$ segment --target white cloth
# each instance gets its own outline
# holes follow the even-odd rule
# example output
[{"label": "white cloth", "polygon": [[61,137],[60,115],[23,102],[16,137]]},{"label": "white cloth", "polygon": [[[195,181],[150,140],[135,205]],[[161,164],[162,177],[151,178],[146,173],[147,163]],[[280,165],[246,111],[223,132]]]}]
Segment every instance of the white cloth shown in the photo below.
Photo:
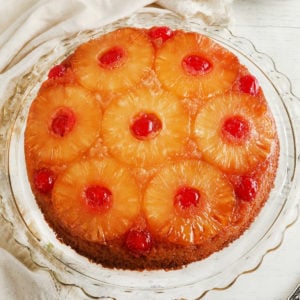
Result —
[{"label": "white cloth", "polygon": [[0,277],[1,299],[9,300],[10,299],[51,299],[49,296],[53,297],[54,300],[57,296],[57,291],[53,282],[49,279],[49,275],[44,271],[40,270],[32,271],[28,268],[27,268],[22,264],[13,256],[6,251],[0,248]]},{"label": "white cloth", "polygon": [[[54,47],[59,39],[83,30],[96,28],[110,23],[118,19],[129,15],[143,7],[154,2],[150,0],[8,0],[0,0],[0,107],[9,96],[15,85],[14,78],[20,76],[31,66],[35,64],[40,57]],[[12,240],[6,242],[9,234],[3,234],[7,228],[1,224],[6,222],[0,219],[0,245],[9,251],[0,248],[0,299],[60,299],[65,298],[74,299],[67,287],[58,287],[58,283],[54,281],[48,272],[40,270],[29,270],[30,264],[24,265],[13,256],[9,252],[20,259],[20,246]],[[174,11],[186,17],[194,16],[202,19],[205,23],[217,25],[225,25],[230,21],[229,5],[232,0],[163,0],[156,2],[161,6]],[[27,252],[27,260],[31,260]]]},{"label": "white cloth", "polygon": [[205,24],[212,25],[223,26],[228,25],[232,18],[231,15],[230,5],[233,0],[186,0],[182,1],[178,0],[161,0],[157,3],[161,5],[161,6],[173,11],[187,18],[192,17],[197,17],[202,20]]}]

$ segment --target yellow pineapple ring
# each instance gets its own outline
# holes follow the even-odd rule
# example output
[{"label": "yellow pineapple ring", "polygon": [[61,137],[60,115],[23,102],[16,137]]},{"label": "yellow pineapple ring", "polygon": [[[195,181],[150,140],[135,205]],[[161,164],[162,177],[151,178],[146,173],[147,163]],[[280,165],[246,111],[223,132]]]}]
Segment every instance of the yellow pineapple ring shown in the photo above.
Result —
[{"label": "yellow pineapple ring", "polygon": [[[75,74],[81,84],[87,88],[93,90],[116,90],[131,87],[140,82],[142,77],[151,69],[154,56],[154,49],[147,35],[142,30],[130,28],[123,28],[86,43],[78,47],[70,61]],[[111,60],[114,60],[112,64],[107,63]],[[100,63],[104,57],[103,64]]]},{"label": "yellow pineapple ring", "polygon": [[[231,185],[224,175],[216,168],[202,161],[189,160],[172,164],[161,169],[151,181],[145,193],[143,201],[143,209],[148,223],[152,232],[164,239],[177,244],[198,244],[214,236],[228,225],[232,218],[235,205],[235,198],[233,189]],[[192,205],[189,207],[181,208],[177,206],[176,202],[178,191],[183,188],[191,188],[199,192],[199,200],[196,205]]]},{"label": "yellow pineapple ring", "polygon": [[[96,160],[83,161],[70,165],[66,171],[57,180],[54,186],[52,197],[53,206],[61,223],[68,231],[70,227],[73,234],[77,235],[86,240],[102,243],[108,240],[116,238],[123,234],[129,229],[140,210],[140,193],[136,183],[127,169],[123,168],[112,159],[105,159],[101,161]],[[98,186],[107,188],[111,193],[111,202],[109,207],[103,210],[96,209],[88,204],[85,195],[86,189],[92,186]]]},{"label": "yellow pineapple ring", "polygon": [[[49,163],[59,164],[70,161],[88,149],[96,139],[98,137],[101,126],[102,113],[99,103],[90,92],[81,87],[73,85],[56,85],[42,90],[32,104],[28,117],[25,138],[30,154],[34,156],[38,161]],[[62,111],[72,114],[73,122],[71,128],[67,129],[65,135],[61,136],[53,131],[53,121],[56,115]],[[56,125],[59,126],[59,119]]]},{"label": "yellow pineapple ring", "polygon": [[[126,163],[136,166],[152,166],[163,162],[170,156],[181,153],[183,147],[184,139],[188,136],[189,130],[189,120],[181,102],[172,94],[165,92],[160,92],[152,94],[146,89],[141,89],[124,96],[117,101],[112,102],[104,113],[102,127],[104,144],[108,146],[109,151],[113,156]],[[136,116],[144,113],[153,114],[161,121],[162,128],[158,131],[156,135],[145,140],[136,138],[132,133],[131,126]]]},{"label": "yellow pineapple ring", "polygon": [[[180,96],[187,97],[194,97],[199,98],[212,96],[225,91],[229,89],[232,85],[237,76],[239,65],[237,57],[224,48],[220,46],[208,38],[197,33],[190,33],[178,32],[173,38],[166,41],[158,51],[155,63],[155,67],[158,77],[165,88]],[[204,61],[198,61],[198,66],[208,70],[201,72],[202,71],[192,73],[187,71],[183,64],[186,58],[196,58]]]},{"label": "yellow pineapple ring", "polygon": [[[270,113],[265,102],[250,95],[234,93],[231,93],[213,98],[205,104],[196,117],[194,131],[198,145],[203,154],[205,160],[227,172],[234,172],[241,173],[246,172],[252,169],[260,162],[264,161],[270,153],[272,144],[276,136],[275,125]],[[233,117],[242,119],[246,123],[247,131],[244,136],[239,139],[227,139],[223,132],[225,121]]]}]

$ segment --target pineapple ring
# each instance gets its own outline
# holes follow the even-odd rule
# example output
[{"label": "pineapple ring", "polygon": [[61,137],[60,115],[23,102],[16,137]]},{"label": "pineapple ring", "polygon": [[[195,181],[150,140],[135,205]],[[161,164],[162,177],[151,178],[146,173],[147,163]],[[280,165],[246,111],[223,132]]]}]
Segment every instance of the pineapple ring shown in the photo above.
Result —
[{"label": "pineapple ring", "polygon": [[[72,234],[77,235],[85,240],[103,243],[108,240],[116,238],[123,234],[129,229],[140,210],[140,193],[136,183],[127,169],[123,168],[112,159],[106,159],[102,160],[92,160],[77,162],[69,166],[67,170],[59,177],[55,183],[52,196],[52,202],[60,223],[67,229],[71,229]],[[104,186],[110,190],[112,194],[112,202],[111,207],[103,212],[100,212],[88,206],[83,196],[85,187],[99,185]]]},{"label": "pineapple ring", "polygon": [[[244,94],[230,93],[225,95],[215,97],[205,104],[196,117],[194,131],[198,145],[203,154],[205,160],[217,166],[226,172],[232,172],[243,173],[251,170],[260,162],[264,161],[270,153],[273,142],[276,137],[275,125],[271,116],[265,103],[258,98]],[[233,116],[237,116],[241,117],[249,123],[249,133],[245,139],[236,143],[228,141],[222,137],[222,126],[227,118]]]},{"label": "pineapple ring", "polygon": [[[116,101],[112,102],[104,113],[102,126],[104,142],[112,156],[130,165],[143,167],[156,165],[165,161],[169,156],[173,156],[182,152],[184,140],[188,136],[189,130],[189,122],[187,114],[178,98],[173,95],[166,92],[159,92],[155,94],[151,94],[147,89],[141,89],[128,94]],[[145,140],[137,139],[132,133],[130,127],[135,117],[142,113],[155,114],[160,120],[162,124],[162,128],[155,137]]]},{"label": "pineapple ring", "polygon": [[[129,88],[135,86],[147,72],[151,69],[154,56],[154,49],[147,35],[141,30],[130,28],[123,28],[81,45],[75,52],[71,60],[71,64],[75,74],[81,84],[87,88],[93,90],[116,90],[124,88]],[[101,67],[101,58],[111,50],[117,49],[124,51],[124,56],[121,63],[116,65],[111,68]]]},{"label": "pineapple ring", "polygon": [[[89,148],[98,136],[101,128],[101,122],[102,114],[99,102],[95,99],[93,95],[89,92],[81,87],[73,85],[59,86],[61,85],[54,86],[42,89],[32,104],[29,114],[25,135],[25,139],[30,153],[41,162],[48,163],[61,164],[72,160]],[[51,121],[57,112],[64,109],[72,111],[75,117],[75,123],[70,132],[64,136],[59,136],[53,133],[51,129]]]},{"label": "pineapple ring", "polygon": [[[209,97],[228,90],[232,85],[238,74],[239,65],[237,57],[233,54],[208,38],[197,33],[188,33],[178,32],[173,38],[166,41],[158,51],[155,63],[156,72],[164,87],[169,90],[182,97],[192,97],[196,98]],[[184,70],[183,65],[185,58],[190,55],[203,58],[212,65],[209,71],[204,74],[190,74]]]},{"label": "pineapple ring", "polygon": [[[225,176],[216,168],[202,161],[191,160],[187,160],[164,167],[160,170],[151,181],[145,193],[143,201],[143,209],[151,231],[162,238],[166,238],[169,241],[178,244],[198,244],[214,236],[228,225],[232,218],[235,206],[235,198],[233,188]],[[174,202],[174,198],[178,189],[185,186],[198,190],[200,194],[200,200],[197,206],[193,208],[192,212],[186,215],[179,212]]]}]

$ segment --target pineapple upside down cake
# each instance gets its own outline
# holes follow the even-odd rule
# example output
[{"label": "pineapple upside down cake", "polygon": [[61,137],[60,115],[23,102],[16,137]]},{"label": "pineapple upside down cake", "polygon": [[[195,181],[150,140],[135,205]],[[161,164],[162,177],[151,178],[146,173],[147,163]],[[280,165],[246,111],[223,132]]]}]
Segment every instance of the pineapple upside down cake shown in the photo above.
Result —
[{"label": "pineapple upside down cake", "polygon": [[147,269],[172,269],[200,260],[221,249],[237,238],[249,227],[267,199],[274,184],[279,154],[279,144],[274,120],[258,81],[239,61],[235,55],[209,38],[198,33],[173,30],[167,27],[154,27],[149,29],[127,28],[119,29],[80,45],[74,52],[58,65],[51,68],[30,108],[25,133],[25,153],[28,176],[33,192],[46,220],[53,229],[60,240],[91,260],[106,267],[138,270]]}]

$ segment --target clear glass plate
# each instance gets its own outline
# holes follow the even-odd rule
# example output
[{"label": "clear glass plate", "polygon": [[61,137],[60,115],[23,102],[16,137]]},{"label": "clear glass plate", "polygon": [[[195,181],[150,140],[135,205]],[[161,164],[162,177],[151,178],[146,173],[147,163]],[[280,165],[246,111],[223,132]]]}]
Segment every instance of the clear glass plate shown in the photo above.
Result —
[{"label": "clear glass plate", "polygon": [[[1,110],[0,143],[0,160],[1,200],[0,211],[7,221],[13,224],[15,239],[30,250],[32,259],[39,267],[48,269],[60,283],[77,286],[89,297],[103,297],[119,299],[168,299],[179,298],[192,299],[199,298],[212,289],[222,289],[231,285],[237,277],[246,272],[254,271],[260,264],[265,254],[280,246],[286,228],[295,221],[298,214],[299,189],[295,183],[300,180],[299,161],[300,157],[299,130],[300,121],[299,100],[292,94],[289,80],[275,69],[273,61],[267,56],[257,51],[249,40],[233,36],[227,29],[207,27],[193,19],[186,20],[169,12],[156,9],[145,9],[129,17],[94,31],[82,32],[61,41],[60,45],[45,56],[24,75],[18,79],[13,96],[5,100]],[[263,89],[276,121],[281,146],[279,164],[275,185],[266,204],[250,228],[237,240],[223,250],[212,255],[206,259],[189,265],[179,270],[169,271],[148,271],[138,272],[107,269],[92,263],[57,240],[55,235],[45,221],[34,199],[27,179],[23,148],[25,122],[29,107],[37,92],[41,83],[45,79],[50,66],[60,61],[81,43],[94,37],[124,26],[149,27],[167,25],[174,29],[179,28],[189,31],[196,31],[207,35],[237,55],[242,63],[257,77]]]}]

